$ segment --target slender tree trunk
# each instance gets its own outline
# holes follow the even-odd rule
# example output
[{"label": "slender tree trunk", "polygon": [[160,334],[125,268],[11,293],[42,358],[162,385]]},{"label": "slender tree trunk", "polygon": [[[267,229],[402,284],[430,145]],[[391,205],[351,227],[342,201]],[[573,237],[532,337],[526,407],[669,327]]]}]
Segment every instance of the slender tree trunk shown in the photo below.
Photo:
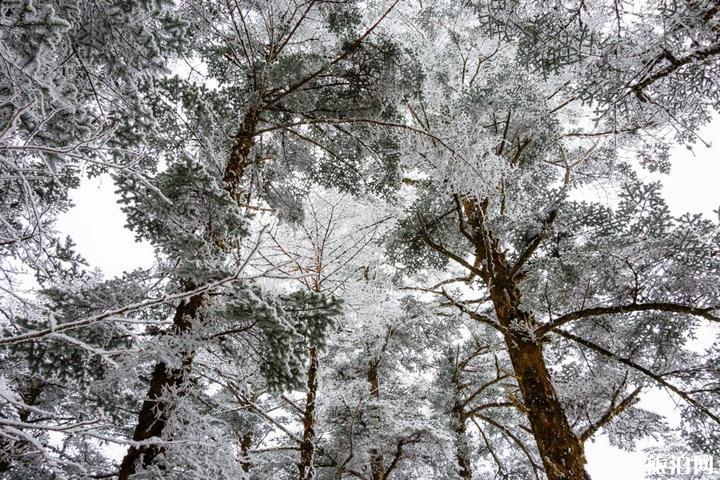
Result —
[{"label": "slender tree trunk", "polygon": [[[384,459],[382,454],[379,449],[374,448],[370,450],[371,459],[370,462],[372,480],[385,480],[385,474]],[[379,387],[379,383],[378,366],[376,361],[370,360],[367,379],[370,385],[370,397],[375,400],[379,399],[380,392]]]},{"label": "slender tree trunk", "polygon": [[467,419],[465,411],[461,401],[461,394],[459,386],[460,381],[459,376],[459,369],[456,368],[452,380],[454,387],[455,385],[456,399],[454,406],[453,404],[452,416],[455,423],[454,428],[456,435],[456,456],[459,468],[458,472],[461,479],[466,480],[472,480],[472,467],[469,446],[467,439]]},{"label": "slender tree trunk", "polygon": [[240,464],[243,472],[247,473],[250,471],[251,465],[248,459],[249,457],[249,452],[252,442],[253,437],[251,432],[248,432],[240,437]]},{"label": "slender tree trunk", "polygon": [[454,411],[455,421],[457,422],[456,429],[457,438],[456,442],[458,467],[459,476],[464,480],[473,480],[472,467],[470,457],[469,445],[467,440],[466,419],[461,407]]},{"label": "slender tree trunk", "polygon": [[319,361],[317,347],[310,347],[309,352],[309,366],[307,374],[307,385],[306,402],[303,423],[303,440],[300,447],[299,480],[314,480],[316,476],[316,472],[314,464],[315,441],[316,401],[318,382],[318,375]]},{"label": "slender tree trunk", "polygon": [[543,356],[541,344],[530,333],[537,327],[537,323],[531,315],[521,309],[521,293],[515,274],[497,240],[491,237],[483,222],[483,206],[466,201],[465,209],[474,234],[476,251],[479,257],[483,279],[488,286],[490,297],[499,322],[505,330],[504,338],[522,396],[526,414],[549,480],[586,480],[590,478],[585,469],[585,458],[583,444],[571,429],[563,407],[558,398]]},{"label": "slender tree trunk", "polygon": [[[184,352],[182,360],[182,369],[170,369],[162,362],[157,364],[152,375],[149,389],[138,416],[138,420],[133,435],[133,440],[140,442],[153,438],[161,438],[170,413],[173,407],[172,403],[162,400],[163,394],[170,390],[181,392],[181,388],[191,371],[194,352]],[[240,185],[254,142],[255,133],[259,119],[261,108],[253,105],[248,111],[238,132],[225,169],[223,180],[227,191],[239,202],[241,194]],[[126,480],[135,473],[141,460],[143,466],[149,466],[162,451],[161,445],[144,444],[140,446],[131,446],[122,460],[118,474],[118,480]],[[179,335],[190,332],[192,326],[192,320],[196,318],[204,302],[204,296],[196,295],[178,305],[173,322],[173,333]],[[221,245],[223,239],[211,239]]]}]

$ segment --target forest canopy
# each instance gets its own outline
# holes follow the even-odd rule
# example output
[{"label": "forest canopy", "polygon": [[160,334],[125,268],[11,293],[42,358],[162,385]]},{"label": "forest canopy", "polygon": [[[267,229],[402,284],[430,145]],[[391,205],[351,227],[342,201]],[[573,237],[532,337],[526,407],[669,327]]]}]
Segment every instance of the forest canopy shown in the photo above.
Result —
[{"label": "forest canopy", "polygon": [[[0,8],[0,479],[222,479],[375,480],[430,479],[588,480],[585,446],[603,434],[617,447],[634,452],[642,440],[654,439],[662,455],[702,455],[720,465],[720,216],[672,215],[658,182],[643,181],[647,173],[669,175],[671,146],[708,146],[698,132],[720,109],[720,6],[715,0],[391,0],[9,0]],[[111,179],[128,231],[153,248],[153,266],[104,276],[57,227],[56,219],[72,208],[71,192],[96,176]],[[672,423],[640,401],[658,390],[676,402],[681,421]]]}]

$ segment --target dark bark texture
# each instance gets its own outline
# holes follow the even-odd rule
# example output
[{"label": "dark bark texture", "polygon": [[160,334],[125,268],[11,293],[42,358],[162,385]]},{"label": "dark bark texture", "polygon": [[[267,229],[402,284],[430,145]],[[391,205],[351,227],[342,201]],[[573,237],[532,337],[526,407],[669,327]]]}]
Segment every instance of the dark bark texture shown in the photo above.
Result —
[{"label": "dark bark texture", "polygon": [[454,427],[456,435],[456,456],[458,464],[458,472],[461,479],[468,480],[472,480],[472,466],[467,438],[467,416],[461,399],[460,382],[459,376],[460,372],[457,366],[452,379],[456,394],[456,400],[452,410],[452,416],[455,423]]},{"label": "dark bark texture", "polygon": [[243,472],[248,473],[250,470],[252,465],[248,460],[249,452],[252,445],[253,435],[249,432],[241,436],[240,441],[240,464]]},{"label": "dark bark texture", "polygon": [[298,466],[300,480],[313,480],[316,476],[316,472],[314,463],[315,443],[315,423],[316,399],[318,383],[318,375],[319,361],[317,347],[310,347],[309,352],[309,365],[307,375],[307,383],[306,402],[303,420],[303,437],[300,449],[300,462]]},{"label": "dark bark texture", "polygon": [[[18,440],[13,440],[2,438],[0,441],[0,474],[10,470],[13,464],[12,456],[17,456],[18,451],[22,451],[31,446],[28,441]],[[31,377],[23,379],[18,392],[25,405],[30,406],[36,406],[40,396],[43,392],[47,384],[44,379]],[[18,411],[18,416],[21,422],[27,423],[31,418],[32,410],[23,408]]]},{"label": "dark bark texture", "polygon": [[518,269],[510,265],[498,242],[487,229],[484,223],[483,205],[468,201],[463,206],[471,227],[481,275],[488,288],[498,321],[504,332],[504,338],[522,396],[526,414],[549,480],[586,480],[590,477],[585,470],[584,445],[571,429],[563,407],[558,398],[543,356],[541,343],[532,333],[538,325],[535,319],[520,308],[521,293],[517,278]]},{"label": "dark bark texture", "polygon": [[[145,442],[151,438],[161,438],[172,407],[172,404],[162,397],[172,391],[176,394],[181,394],[181,388],[191,371],[194,352],[183,352],[182,357],[182,368],[170,368],[164,363],[158,363],[153,370],[148,393],[139,413],[138,420],[133,435],[133,440],[137,442]],[[122,461],[118,474],[118,480],[125,480],[135,473],[140,462],[145,466],[153,464],[157,457],[162,451],[162,446],[155,444],[144,444],[131,446]],[[203,296],[196,295],[178,305],[173,322],[173,334],[181,335],[190,331],[193,320],[197,318],[203,303]]]}]

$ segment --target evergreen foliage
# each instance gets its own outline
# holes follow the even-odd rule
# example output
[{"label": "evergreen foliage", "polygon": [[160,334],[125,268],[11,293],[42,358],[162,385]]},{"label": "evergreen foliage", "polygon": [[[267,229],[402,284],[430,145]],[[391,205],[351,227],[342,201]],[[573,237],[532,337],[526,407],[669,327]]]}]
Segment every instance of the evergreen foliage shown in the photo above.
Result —
[{"label": "evergreen foliage", "polygon": [[[13,0],[0,7],[0,479],[436,479],[587,480],[586,445],[602,434],[616,447],[634,452],[654,438],[653,453],[690,454],[720,452],[720,223],[697,214],[672,215],[659,182],[644,182],[644,172],[668,174],[672,145],[705,142],[696,133],[719,108],[720,10],[713,1],[608,2],[604,0],[344,1],[308,0]],[[57,217],[72,207],[68,193],[98,174],[112,179],[128,231],[154,248],[155,265],[108,279],[54,229]],[[663,394],[678,403],[679,425],[671,423],[645,400]]]}]

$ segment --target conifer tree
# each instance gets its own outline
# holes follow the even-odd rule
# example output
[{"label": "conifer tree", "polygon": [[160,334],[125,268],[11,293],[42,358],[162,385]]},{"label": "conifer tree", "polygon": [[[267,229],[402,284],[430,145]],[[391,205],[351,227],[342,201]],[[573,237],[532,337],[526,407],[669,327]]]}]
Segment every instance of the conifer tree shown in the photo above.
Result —
[{"label": "conifer tree", "polygon": [[[601,433],[630,451],[641,438],[663,435],[669,449],[715,454],[719,450],[718,341],[698,352],[697,337],[715,334],[720,317],[720,228],[714,219],[672,215],[657,183],[643,182],[643,171],[668,173],[670,146],[705,141],[696,133],[718,107],[720,11],[713,2],[502,1],[208,0],[55,0],[46,2],[13,1],[0,6],[0,326],[0,478],[244,479],[588,479],[584,445]],[[86,176],[110,174],[130,231],[154,247],[156,265],[107,279],[53,230],[56,216],[71,207],[68,194]],[[681,404],[681,427],[674,430],[639,400],[660,388]]]},{"label": "conifer tree", "polygon": [[[619,148],[631,149],[649,138],[638,129],[660,129],[668,124],[658,118],[659,112],[669,113],[670,125],[678,127],[676,115],[692,127],[701,119],[681,101],[694,92],[677,90],[675,102],[651,103],[641,95],[625,102],[623,115],[605,116],[606,98],[594,97],[597,129],[581,132],[569,125],[576,115],[593,115],[582,106],[584,89],[596,88],[583,77],[567,71],[595,60],[581,57],[571,61],[553,61],[554,72],[532,67],[539,54],[523,43],[525,32],[504,31],[502,41],[487,33],[485,18],[458,21],[453,29],[420,10],[418,23],[426,26],[427,50],[417,54],[429,68],[424,92],[410,112],[418,129],[428,134],[408,147],[420,196],[402,231],[401,253],[411,267],[456,264],[463,273],[439,284],[434,293],[473,319],[495,329],[504,338],[518,393],[548,479],[582,479],[586,477],[583,442],[633,404],[642,388],[657,382],[683,399],[697,413],[717,422],[716,408],[705,395],[689,395],[708,373],[700,366],[696,376],[684,374],[682,387],[665,380],[661,371],[645,366],[626,351],[638,338],[627,337],[627,325],[679,322],[690,337],[696,317],[716,322],[715,265],[701,274],[708,282],[693,282],[699,273],[691,263],[669,255],[656,241],[699,236],[694,248],[712,264],[712,250],[717,241],[717,226],[700,227],[688,217],[673,219],[657,193],[658,186],[639,183],[630,165],[618,159]],[[566,403],[579,392],[553,380],[550,370],[562,369],[561,379],[574,368],[550,363],[577,347],[591,350],[603,366],[615,360],[619,365],[587,393],[603,388],[610,407],[604,415],[592,400],[578,401],[594,421],[583,431],[573,431],[577,423]],[[574,202],[569,195],[590,182],[616,186],[621,201],[616,209],[603,209],[599,204]],[[687,363],[687,336],[681,334],[668,344],[661,333],[653,327],[643,335],[650,357],[673,363],[664,353],[670,349]],[[572,333],[559,327],[586,320],[608,317],[605,331],[617,348],[607,348],[582,335],[593,335],[585,330]],[[428,7],[429,11],[466,19],[468,7],[449,4],[444,8]],[[481,290],[480,299],[448,290],[455,281]],[[679,281],[676,288],[657,287],[671,278],[661,274],[670,270]],[[561,341],[545,345],[554,334],[572,342],[572,347]],[[654,114],[654,123],[636,123]],[[628,286],[621,278],[627,275],[634,279]],[[640,375],[632,385],[626,376]]]}]

